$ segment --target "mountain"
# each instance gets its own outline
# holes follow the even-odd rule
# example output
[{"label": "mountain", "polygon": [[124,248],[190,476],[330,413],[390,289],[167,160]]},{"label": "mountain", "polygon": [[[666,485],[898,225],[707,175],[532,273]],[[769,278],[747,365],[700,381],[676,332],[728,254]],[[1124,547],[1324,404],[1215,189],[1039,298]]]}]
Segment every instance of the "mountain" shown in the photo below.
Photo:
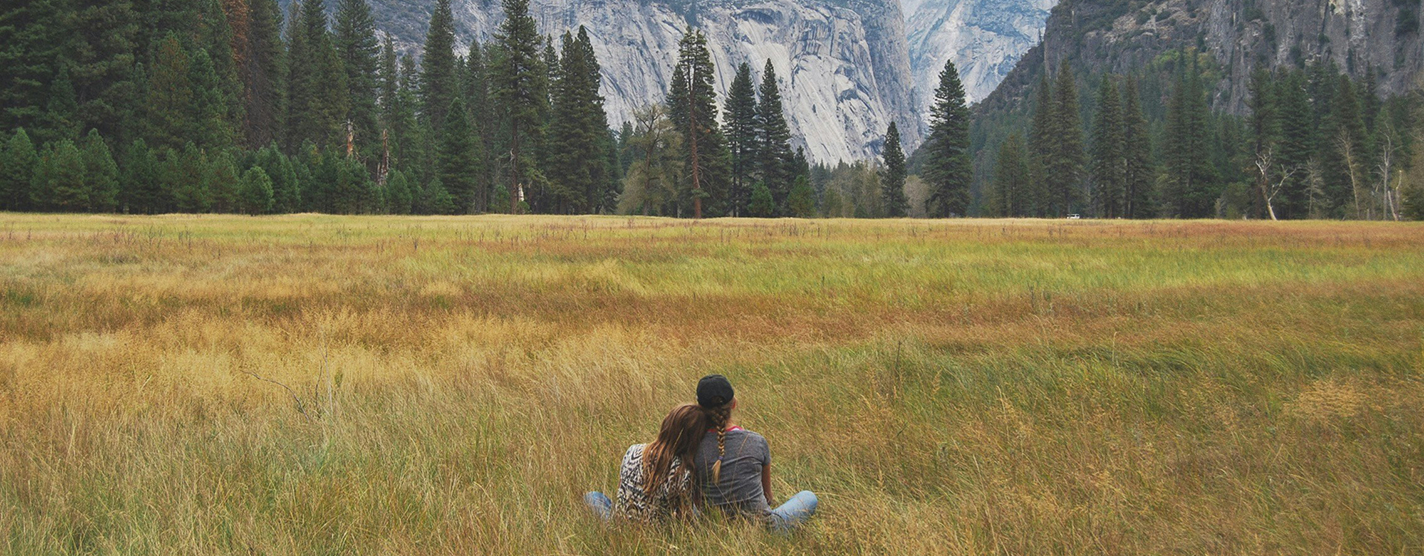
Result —
[{"label": "mountain", "polygon": [[991,119],[997,114],[1022,108],[1045,68],[1055,69],[1069,62],[1080,77],[1110,73],[1125,74],[1147,70],[1158,57],[1176,49],[1195,48],[1209,55],[1219,66],[1220,79],[1210,98],[1213,108],[1232,114],[1245,114],[1249,76],[1256,67],[1301,67],[1309,63],[1332,62],[1357,79],[1373,68],[1378,74],[1380,92],[1385,95],[1401,94],[1416,84],[1424,67],[1420,0],[1105,0],[1065,0],[1051,11],[1042,44],[1029,50],[1003,83],[977,108],[981,119]]},{"label": "mountain", "polygon": [[961,75],[970,102],[976,102],[988,96],[1014,67],[1025,52],[1038,43],[1046,20],[1057,0],[910,0],[905,7],[909,10],[907,28],[912,70],[923,116],[928,117],[928,108],[938,83],[938,75],[948,60],[953,59]]},{"label": "mountain", "polygon": [[[779,75],[788,122],[797,145],[814,161],[828,162],[876,157],[889,122],[896,121],[908,148],[921,143],[922,129],[919,122],[903,16],[897,0],[800,0],[778,1],[715,0],[693,3],[680,0],[533,0],[530,10],[545,35],[556,36],[585,25],[603,70],[602,92],[612,127],[631,119],[636,108],[664,100],[677,50],[677,44],[688,24],[706,31],[717,70],[719,94],[724,97],[739,63],[749,62],[757,75],[769,58]],[[371,0],[379,28],[410,53],[418,55],[435,1]],[[463,50],[471,40],[490,41],[504,17],[499,0],[453,0],[457,37]]]}]

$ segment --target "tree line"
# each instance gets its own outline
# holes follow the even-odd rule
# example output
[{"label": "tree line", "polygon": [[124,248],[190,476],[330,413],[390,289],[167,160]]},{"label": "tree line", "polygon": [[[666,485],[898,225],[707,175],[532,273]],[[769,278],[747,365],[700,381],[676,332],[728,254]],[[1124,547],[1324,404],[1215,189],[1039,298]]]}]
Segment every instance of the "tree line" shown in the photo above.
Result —
[{"label": "tree line", "polygon": [[367,0],[300,0],[283,13],[276,0],[127,1],[37,0],[8,11],[0,25],[0,40],[12,47],[0,51],[0,129],[9,130],[0,152],[0,210],[154,214],[167,212],[468,214],[500,211],[562,214],[623,212],[679,216],[809,216],[817,211],[804,152],[792,149],[776,71],[768,60],[757,86],[748,63],[740,66],[720,119],[714,69],[704,33],[687,28],[665,102],[647,107],[617,133],[609,128],[600,90],[600,66],[585,28],[554,38],[539,34],[527,0],[503,0],[505,19],[492,41],[458,52],[450,0],[437,0],[419,59],[399,52],[388,35],[379,35]]},{"label": "tree line", "polygon": [[1081,109],[1076,76],[1065,63],[1051,80],[1046,72],[1037,87],[1026,136],[1012,132],[998,146],[988,187],[982,192],[979,214],[994,216],[1062,217],[1070,214],[1107,218],[1399,219],[1424,216],[1423,168],[1413,173],[1420,127],[1418,92],[1385,100],[1377,89],[1377,72],[1371,68],[1357,81],[1329,62],[1312,63],[1303,68],[1255,71],[1249,87],[1248,114],[1238,116],[1212,111],[1207,100],[1217,78],[1210,58],[1191,49],[1171,53],[1158,62],[1173,68],[1165,100],[1142,95],[1139,76],[1101,75],[1091,111]]}]

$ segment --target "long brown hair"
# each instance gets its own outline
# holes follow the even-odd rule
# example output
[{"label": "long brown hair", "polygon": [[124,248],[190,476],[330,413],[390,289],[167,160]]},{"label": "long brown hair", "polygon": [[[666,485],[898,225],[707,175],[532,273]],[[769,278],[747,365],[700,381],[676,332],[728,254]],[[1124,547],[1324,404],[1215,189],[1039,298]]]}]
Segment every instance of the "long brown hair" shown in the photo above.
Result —
[{"label": "long brown hair", "polygon": [[725,445],[726,429],[731,416],[734,400],[729,400],[726,404],[713,408],[702,408],[703,412],[710,428],[716,431],[717,437],[718,456],[711,468],[711,481],[713,485],[719,483],[723,457],[725,453]]},{"label": "long brown hair", "polygon": [[[672,460],[678,457],[681,461],[681,473],[689,473],[694,465],[693,460],[699,445],[709,427],[707,415],[696,404],[685,404],[674,408],[665,418],[656,439],[644,447],[643,458],[645,467],[643,491],[651,494],[672,478]],[[695,496],[695,493],[683,493]]]}]

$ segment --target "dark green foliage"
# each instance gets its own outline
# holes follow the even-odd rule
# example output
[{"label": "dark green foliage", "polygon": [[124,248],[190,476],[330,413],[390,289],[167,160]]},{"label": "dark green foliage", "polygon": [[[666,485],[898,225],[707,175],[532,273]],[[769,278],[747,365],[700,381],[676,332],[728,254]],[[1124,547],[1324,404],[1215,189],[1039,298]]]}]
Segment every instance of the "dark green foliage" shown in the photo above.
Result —
[{"label": "dark green foliage", "polygon": [[208,157],[191,142],[184,145],[182,152],[170,153],[168,157],[169,163],[165,172],[168,186],[174,199],[176,212],[184,213],[203,213],[208,211],[211,205],[212,197],[208,190],[209,179],[208,174],[212,169]]},{"label": "dark green foliage", "polygon": [[806,175],[798,175],[795,180],[788,196],[788,215],[797,218],[814,218],[817,212],[815,194]]},{"label": "dark green foliage", "polygon": [[1123,89],[1123,144],[1124,152],[1123,187],[1123,217],[1144,220],[1157,214],[1154,190],[1155,174],[1152,157],[1152,141],[1147,121],[1143,114],[1136,79],[1128,78]]},{"label": "dark green foliage", "polygon": [[422,190],[422,194],[417,205],[417,213],[442,215],[453,214],[456,209],[456,204],[445,188],[438,177],[429,182]]},{"label": "dark green foliage", "polygon": [[600,70],[587,31],[581,26],[576,37],[564,33],[559,77],[553,86],[553,117],[550,123],[549,148],[555,154],[546,165],[557,202],[555,211],[561,213],[591,213],[606,208],[604,204],[605,192],[611,182],[604,140],[608,131],[602,98],[599,94]]},{"label": "dark green foliage", "polygon": [[992,191],[988,205],[988,211],[992,216],[1007,217],[1019,217],[1030,216],[1032,204],[1028,155],[1021,140],[1017,134],[1011,134],[1000,147],[997,158]]},{"label": "dark green foliage", "polygon": [[72,85],[68,63],[60,62],[58,71],[53,82],[41,125],[38,129],[46,133],[42,138],[46,140],[77,138],[79,130],[77,98]]},{"label": "dark green foliage", "polygon": [[1048,216],[1063,216],[1081,211],[1084,167],[1083,127],[1075,78],[1067,63],[1061,66],[1053,86],[1052,135],[1049,139],[1049,155],[1043,161],[1048,199]]},{"label": "dark green foliage", "polygon": [[36,149],[27,132],[21,127],[8,139],[0,153],[0,210],[11,211],[28,210],[31,206],[30,191],[39,159]]},{"label": "dark green foliage", "polygon": [[1368,186],[1364,184],[1364,173],[1369,172],[1366,161],[1369,147],[1366,143],[1366,134],[1360,111],[1359,99],[1353,82],[1343,74],[1338,79],[1331,105],[1331,111],[1325,118],[1319,148],[1322,154],[1323,186],[1323,215],[1334,218],[1350,217],[1361,218],[1366,216],[1362,199]]},{"label": "dark green foliage", "polygon": [[158,214],[170,210],[172,202],[162,184],[160,163],[154,153],[142,139],[135,139],[123,156],[122,173],[119,202],[119,210],[124,213],[141,214]]},{"label": "dark green foliage", "polygon": [[119,170],[110,150],[97,129],[90,131],[80,146],[84,163],[86,207],[87,212],[113,212],[117,209],[120,183]]},{"label": "dark green foliage", "polygon": [[397,170],[391,172],[386,184],[386,191],[385,196],[387,203],[387,212],[391,214],[410,214],[412,210],[413,195],[409,181],[404,173]]},{"label": "dark green foliage", "polygon": [[289,149],[309,141],[321,148],[345,147],[345,124],[348,107],[346,77],[329,30],[324,0],[307,0],[301,4],[300,18],[290,23],[289,44],[288,115],[286,119]]},{"label": "dark green foliage", "polygon": [[176,149],[195,138],[196,110],[194,93],[190,78],[192,63],[176,34],[169,33],[158,46],[156,57],[149,73],[147,99],[145,104],[148,140],[156,149]]},{"label": "dark green foliage", "polygon": [[216,155],[209,157],[209,165],[205,174],[208,205],[207,210],[219,213],[230,213],[238,210],[238,192],[240,185],[240,180],[236,164],[232,156],[227,152],[221,152]]},{"label": "dark green foliage", "polygon": [[88,210],[90,206],[89,190],[86,181],[86,168],[82,153],[71,140],[63,139],[54,144],[52,148],[47,149],[41,158],[34,176],[31,191],[32,205],[38,209],[67,212],[82,212]]},{"label": "dark green foliage", "polygon": [[768,218],[776,216],[777,210],[775,201],[769,189],[763,182],[757,182],[751,186],[751,192],[747,209],[750,216],[761,218]]},{"label": "dark green foliage", "polygon": [[194,138],[198,147],[207,150],[224,150],[233,146],[235,137],[233,128],[228,120],[229,108],[222,82],[215,70],[212,59],[206,50],[200,49],[192,56],[189,77],[193,89],[194,109],[194,128],[185,136]]},{"label": "dark green foliage", "polygon": [[268,214],[274,205],[274,197],[272,181],[263,169],[259,167],[251,167],[242,176],[238,199],[239,203],[239,209],[246,214],[255,215]]},{"label": "dark green foliage", "polygon": [[72,64],[72,79],[77,102],[76,120],[80,129],[96,129],[105,137],[120,139],[130,128],[139,97],[132,80],[136,53],[137,16],[130,1],[122,0],[71,0],[72,18],[67,26],[69,33],[68,57]]},{"label": "dark green foliage", "polygon": [[1281,172],[1277,165],[1280,124],[1276,88],[1273,75],[1263,68],[1258,68],[1252,75],[1249,85],[1250,97],[1248,101],[1249,115],[1254,192],[1252,199],[1254,204],[1253,216],[1257,218],[1274,218],[1274,204],[1279,193],[1275,189]]},{"label": "dark green foliage", "polygon": [[1311,174],[1318,165],[1313,163],[1316,131],[1313,112],[1304,74],[1298,71],[1292,71],[1279,82],[1278,101],[1280,116],[1280,141],[1277,167],[1279,171],[1288,175],[1279,195],[1278,217],[1286,219],[1301,219],[1311,217]]},{"label": "dark green foliage", "polygon": [[273,192],[273,199],[272,212],[279,213],[289,213],[298,211],[302,206],[300,188],[297,172],[291,160],[277,148],[275,144],[271,144],[257,152],[254,162],[254,166],[262,169],[269,179]]},{"label": "dark green foliage", "polygon": [[543,115],[548,112],[547,71],[540,55],[541,39],[534,20],[529,14],[529,0],[502,0],[506,18],[496,37],[500,53],[496,63],[492,64],[492,85],[495,97],[507,113],[508,137],[507,144],[511,159],[509,165],[510,212],[519,213],[519,203],[531,176],[538,173],[534,167],[534,153],[542,138]]},{"label": "dark green foliage", "polygon": [[249,11],[248,43],[244,82],[246,89],[246,146],[251,149],[258,149],[284,138],[284,125],[286,113],[286,51],[280,35],[283,19],[277,0],[251,0]]},{"label": "dark green foliage", "polygon": [[380,49],[376,36],[376,25],[367,0],[338,0],[335,21],[334,44],[344,70],[348,103],[347,119],[353,139],[355,155],[373,167],[378,159],[381,142],[378,129],[378,72]]},{"label": "dark green foliage", "polygon": [[1166,186],[1163,199],[1168,216],[1179,218],[1208,218],[1215,215],[1215,203],[1221,192],[1211,164],[1211,153],[1209,121],[1210,114],[1206,102],[1206,95],[1194,55],[1191,63],[1180,66],[1168,110],[1166,121],[1164,152],[1166,177]]},{"label": "dark green foliage", "polygon": [[463,214],[472,211],[482,170],[481,166],[482,156],[479,139],[469,122],[468,112],[461,95],[456,95],[446,113],[438,150],[438,174],[440,181],[452,200],[456,212]]},{"label": "dark green foliage", "polygon": [[433,129],[441,129],[444,123],[444,119],[459,89],[458,77],[454,50],[455,36],[454,22],[450,0],[438,0],[432,14],[421,61],[422,72],[421,79],[421,97],[424,104],[423,114]]},{"label": "dark green foliage", "polygon": [[749,201],[750,187],[756,174],[757,150],[757,100],[749,64],[743,62],[738,68],[729,90],[725,105],[724,131],[730,156],[731,179],[728,204],[729,214],[738,215],[745,213]]},{"label": "dark green foliage", "polygon": [[1098,98],[1098,110],[1094,125],[1091,155],[1093,205],[1097,216],[1105,218],[1118,218],[1125,215],[1125,198],[1126,150],[1122,112],[1119,94],[1111,75],[1103,79]]},{"label": "dark green foliage", "polygon": [[43,144],[48,136],[46,110],[52,89],[51,83],[61,60],[62,50],[68,30],[64,24],[64,14],[61,10],[63,0],[25,0],[18,2],[7,2],[0,12],[0,130],[27,129]]},{"label": "dark green foliage", "polygon": [[794,176],[794,156],[790,147],[790,131],[784,116],[782,102],[774,67],[768,59],[763,69],[763,78],[759,91],[759,100],[757,104],[757,121],[758,129],[757,152],[758,164],[761,180],[771,191],[779,206],[790,212],[788,197]]},{"label": "dark green foliage", "polygon": [[[705,34],[689,27],[680,41],[678,58],[667,99],[669,118],[683,138],[684,166],[686,187],[680,192],[680,196],[691,201],[693,218],[702,218],[705,199],[725,200],[729,174],[729,157],[724,140],[717,125],[717,108],[715,100],[715,72]],[[761,155],[763,162],[769,158],[763,151]],[[767,136],[764,132],[761,136],[764,141]]]},{"label": "dark green foliage", "polygon": [[931,108],[931,131],[924,147],[928,154],[925,174],[931,190],[927,208],[930,214],[937,217],[963,216],[967,214],[969,199],[969,190],[973,172],[969,151],[969,124],[970,114],[966,104],[964,90],[953,62],[949,60],[941,73],[934,103]]},{"label": "dark green foliage", "polygon": [[904,188],[907,176],[905,156],[901,147],[900,134],[895,123],[891,122],[888,127],[885,140],[882,158],[883,164],[881,179],[883,202],[887,217],[897,218],[906,216],[909,208]]}]

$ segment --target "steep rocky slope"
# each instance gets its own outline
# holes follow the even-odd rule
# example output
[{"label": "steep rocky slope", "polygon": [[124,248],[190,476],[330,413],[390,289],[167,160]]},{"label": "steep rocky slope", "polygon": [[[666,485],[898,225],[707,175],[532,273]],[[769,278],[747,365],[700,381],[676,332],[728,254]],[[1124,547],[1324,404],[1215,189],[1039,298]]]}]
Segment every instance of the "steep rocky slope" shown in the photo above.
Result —
[{"label": "steep rocky slope", "polygon": [[[636,108],[663,100],[681,36],[689,23],[707,32],[718,73],[719,93],[725,94],[738,64],[747,60],[759,75],[766,60],[770,58],[779,75],[791,131],[812,160],[827,162],[868,158],[878,154],[883,132],[891,121],[897,122],[910,148],[920,143],[922,134],[913,87],[903,16],[896,0],[803,0],[777,1],[715,0],[693,4],[652,0],[534,0],[530,9],[544,33],[556,36],[581,25],[587,26],[603,70],[603,92],[611,125],[630,120]],[[423,38],[433,1],[372,0],[380,27],[407,48],[416,49]],[[490,41],[504,15],[497,0],[454,0],[458,40],[467,46],[470,40]]]},{"label": "steep rocky slope", "polygon": [[1068,61],[1081,75],[1138,71],[1165,51],[1196,46],[1210,54],[1221,67],[1222,78],[1211,99],[1214,107],[1234,114],[1244,113],[1250,72],[1257,66],[1275,67],[1330,60],[1357,78],[1372,67],[1380,72],[1380,91],[1385,94],[1397,94],[1414,85],[1424,69],[1420,0],[1167,0],[1126,2],[1119,0],[1066,0],[1054,9],[1045,29],[1043,44],[1030,50],[1000,86],[979,108],[981,116],[1020,107],[1046,67],[1056,68]]},{"label": "steep rocky slope", "polygon": [[927,116],[928,107],[938,83],[938,75],[947,60],[953,59],[960,72],[970,101],[975,102],[988,96],[1013,68],[1024,53],[1037,44],[1049,13],[1058,0],[911,0],[915,7],[908,17],[907,27],[912,70],[921,106],[921,114]]}]

